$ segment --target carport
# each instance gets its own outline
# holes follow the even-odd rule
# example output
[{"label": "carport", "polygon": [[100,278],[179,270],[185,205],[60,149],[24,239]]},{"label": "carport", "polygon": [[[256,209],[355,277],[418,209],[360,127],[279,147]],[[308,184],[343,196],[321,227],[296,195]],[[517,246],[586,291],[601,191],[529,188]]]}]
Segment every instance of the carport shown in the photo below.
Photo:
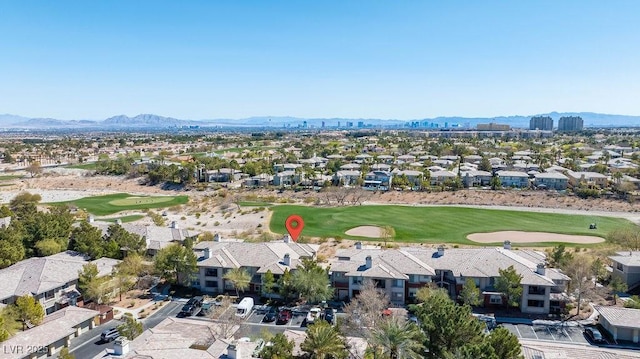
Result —
[{"label": "carport", "polygon": [[635,309],[616,307],[612,307],[596,306],[595,309],[600,314],[599,318],[599,322],[612,336],[617,341],[619,340],[630,341],[634,343],[639,343],[640,339],[640,309]]}]

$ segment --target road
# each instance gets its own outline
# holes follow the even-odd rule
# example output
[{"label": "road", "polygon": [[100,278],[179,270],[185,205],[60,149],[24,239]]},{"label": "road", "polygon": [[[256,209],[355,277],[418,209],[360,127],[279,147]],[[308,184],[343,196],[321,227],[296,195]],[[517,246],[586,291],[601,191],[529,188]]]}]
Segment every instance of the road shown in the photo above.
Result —
[{"label": "road", "polygon": [[[92,358],[107,349],[113,348],[113,343],[103,343],[100,338],[101,333],[106,329],[118,326],[121,322],[117,320],[112,321],[97,327],[72,340],[70,347],[70,351],[77,358]],[[168,317],[175,317],[184,303],[173,301],[168,303],[161,308],[150,317],[142,320],[143,326],[145,330],[154,327]]]}]

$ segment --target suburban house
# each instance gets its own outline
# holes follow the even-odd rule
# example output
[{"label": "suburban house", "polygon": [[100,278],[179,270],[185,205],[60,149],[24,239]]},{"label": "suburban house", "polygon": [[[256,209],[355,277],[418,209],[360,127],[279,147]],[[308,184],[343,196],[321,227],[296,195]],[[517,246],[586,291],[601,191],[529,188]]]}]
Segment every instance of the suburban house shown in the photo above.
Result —
[{"label": "suburban house", "polygon": [[534,184],[536,188],[542,188],[558,190],[566,190],[568,186],[568,177],[558,172],[549,172],[547,173],[538,173],[534,175]]},{"label": "suburban house", "polygon": [[557,269],[545,268],[545,255],[539,252],[526,250],[511,251],[508,240],[502,248],[446,249],[440,246],[437,250],[413,247],[394,249],[365,249],[357,244],[355,248],[339,250],[331,260],[331,282],[340,298],[351,298],[358,293],[364,280],[369,279],[374,281],[378,287],[386,291],[393,303],[399,305],[411,301],[418,289],[430,283],[446,289],[453,299],[457,298],[467,278],[472,278],[482,292],[485,306],[504,305],[502,293],[496,292],[494,284],[499,275],[499,270],[513,266],[522,277],[523,294],[520,305],[521,312],[541,314],[559,312],[564,305],[565,298],[563,294],[570,279]]},{"label": "suburban house", "polygon": [[2,358],[6,359],[41,358],[45,358],[53,355],[65,347],[69,347],[73,338],[77,337],[95,327],[95,318],[101,313],[89,309],[71,306],[73,307],[66,307],[53,314],[46,316],[41,324],[25,331],[19,332],[7,340],[2,343],[4,348]]},{"label": "suburban house", "polygon": [[529,178],[528,174],[524,172],[514,171],[508,171],[502,170],[504,171],[498,171],[497,174],[500,180],[502,187],[525,188],[529,187]]},{"label": "suburban house", "polygon": [[0,304],[13,304],[18,297],[28,294],[33,295],[44,308],[47,315],[68,306],[75,306],[80,294],[76,289],[78,274],[86,263],[95,263],[99,271],[99,276],[111,275],[114,267],[121,261],[108,258],[103,258],[91,261],[85,255],[72,251],[67,251],[44,257],[33,257],[19,262],[0,270],[0,278],[2,278],[2,285],[0,285]]},{"label": "suburban house", "polygon": [[435,171],[430,174],[430,184],[433,186],[438,186],[443,185],[446,181],[451,180],[453,180],[458,176],[454,173],[450,171],[442,170],[440,171]]},{"label": "suburban house", "polygon": [[364,188],[371,190],[379,190],[384,191],[389,190],[392,182],[393,175],[391,172],[383,171],[371,171],[365,175],[364,182]]},{"label": "suburban house", "polygon": [[622,251],[613,256],[609,256],[612,262],[613,271],[612,275],[619,278],[626,283],[629,289],[633,289],[635,287],[640,286],[640,251]]},{"label": "suburban house", "polygon": [[206,172],[206,177],[208,182],[213,182],[224,183],[233,182],[241,179],[243,175],[241,171],[230,168],[223,168],[216,170],[211,170]]},{"label": "suburban house", "polygon": [[398,176],[400,177],[405,176],[410,184],[411,187],[420,187],[422,184],[422,180],[424,176],[425,175],[421,172],[416,170],[393,170],[394,176]]},{"label": "suburban house", "polygon": [[361,179],[361,172],[358,170],[339,170],[334,174],[333,178],[333,182],[338,185],[349,186],[356,186]]},{"label": "suburban house", "polygon": [[[153,257],[159,250],[168,246],[172,243],[181,243],[188,238],[194,239],[200,234],[192,230],[180,229],[176,222],[172,222],[170,227],[164,227],[153,225],[144,225],[132,223],[125,223],[117,222],[125,231],[138,235],[146,240],[147,246],[147,253]],[[114,223],[102,222],[94,222],[91,216],[89,220],[91,225],[101,230],[104,236],[108,235],[108,228]]]},{"label": "suburban house", "polygon": [[254,188],[261,188],[269,186],[269,185],[273,180],[273,176],[268,174],[260,174],[255,176],[247,178],[244,181],[244,185],[245,187]]},{"label": "suburban house", "polygon": [[461,176],[463,183],[465,187],[489,186],[491,181],[492,175],[490,172],[478,170],[471,170],[469,171],[461,172]]},{"label": "suburban house", "polygon": [[635,343],[640,343],[640,309],[635,309],[607,306],[596,306],[595,309],[599,314],[598,322],[610,333],[614,340],[619,341],[627,341]]},{"label": "suburban house", "polygon": [[302,173],[298,173],[292,170],[288,170],[276,173],[273,177],[273,186],[280,186],[287,187],[292,186],[301,182],[302,182]]},{"label": "suburban house", "polygon": [[604,188],[607,186],[608,182],[607,176],[596,172],[583,172],[565,171],[569,181],[570,186],[578,186],[582,183],[588,186],[595,186],[600,188]]},{"label": "suburban house", "polygon": [[223,278],[227,271],[236,268],[245,268],[252,277],[248,291],[252,293],[261,293],[262,275],[271,270],[276,280],[287,270],[294,270],[300,265],[303,258],[315,258],[319,246],[311,244],[300,244],[292,241],[287,234],[283,241],[259,243],[250,243],[235,241],[222,241],[218,234],[213,241],[201,242],[194,246],[194,252],[199,256],[197,265],[198,271],[192,285],[205,292],[214,293],[220,293],[233,290],[233,285]]}]

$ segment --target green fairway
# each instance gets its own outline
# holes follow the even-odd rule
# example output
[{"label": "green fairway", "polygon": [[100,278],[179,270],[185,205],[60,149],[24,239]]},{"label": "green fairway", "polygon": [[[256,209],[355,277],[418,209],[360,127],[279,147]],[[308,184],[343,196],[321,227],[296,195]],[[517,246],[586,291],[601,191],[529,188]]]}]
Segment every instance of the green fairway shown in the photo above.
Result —
[{"label": "green fairway", "polygon": [[114,223],[119,219],[122,223],[134,222],[145,217],[144,215],[128,215],[130,216],[125,216],[113,218],[114,217],[106,218],[96,218],[97,221],[111,222]]},{"label": "green fairway", "polygon": [[[479,244],[466,239],[467,235],[472,233],[502,231],[508,230],[586,235],[605,237],[608,232],[617,227],[631,225],[628,220],[615,218],[585,215],[573,215],[516,211],[483,209],[443,206],[437,207],[387,206],[363,206],[328,208],[321,208],[303,206],[283,205],[272,207],[273,213],[270,225],[271,232],[286,233],[284,226],[286,218],[292,214],[298,214],[304,219],[305,225],[302,235],[316,237],[337,237],[366,240],[366,238],[349,236],[344,233],[354,227],[368,225],[394,227],[396,234],[395,241],[404,242]],[[528,244],[526,246],[534,245],[553,246],[552,242]],[[597,230],[589,230],[590,223],[597,223]]]},{"label": "green fairway", "polygon": [[0,175],[0,181],[7,181],[22,178],[22,176],[16,175]]},{"label": "green fairway", "polygon": [[134,196],[124,193],[90,197],[85,197],[80,199],[64,202],[58,202],[53,205],[64,204],[74,205],[85,210],[90,213],[96,215],[108,215],[126,210],[141,210],[145,209],[170,207],[176,205],[186,204],[188,201],[188,196]]}]

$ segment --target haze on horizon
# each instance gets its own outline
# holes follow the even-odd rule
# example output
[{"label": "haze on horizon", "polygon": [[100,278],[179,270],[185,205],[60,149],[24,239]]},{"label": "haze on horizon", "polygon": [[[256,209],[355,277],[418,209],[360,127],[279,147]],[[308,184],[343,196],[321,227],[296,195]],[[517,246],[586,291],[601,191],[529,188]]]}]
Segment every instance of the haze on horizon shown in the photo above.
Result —
[{"label": "haze on horizon", "polygon": [[640,51],[635,44],[640,43],[640,2],[629,0],[610,2],[572,0],[456,2],[434,1],[372,2],[366,0],[309,2],[285,1],[214,2],[210,1],[63,1],[48,2],[0,0],[0,112],[32,117],[50,117],[71,120],[100,119],[119,114],[151,113],[185,119],[242,118],[253,116],[270,116],[373,118],[406,120],[442,116],[488,117],[507,115],[526,115],[556,111],[640,115]]}]

